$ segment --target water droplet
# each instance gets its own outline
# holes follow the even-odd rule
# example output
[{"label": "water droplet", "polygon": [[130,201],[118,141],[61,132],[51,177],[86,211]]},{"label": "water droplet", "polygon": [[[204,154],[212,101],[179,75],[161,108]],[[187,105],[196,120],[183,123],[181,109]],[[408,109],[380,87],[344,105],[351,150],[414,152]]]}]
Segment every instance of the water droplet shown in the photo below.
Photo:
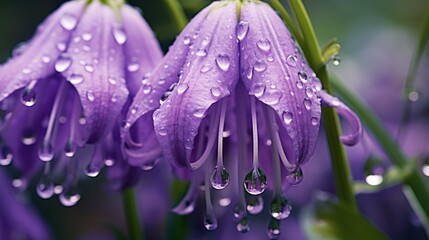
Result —
[{"label": "water droplet", "polygon": [[73,191],[64,191],[59,195],[59,199],[62,205],[68,207],[74,206],[80,199],[81,198],[80,194],[77,193]]},{"label": "water droplet", "polygon": [[239,204],[234,207],[233,214],[235,219],[240,220],[244,218],[245,218],[247,211],[246,213],[246,209],[245,209]]},{"label": "water droplet", "polygon": [[70,67],[72,63],[72,59],[66,54],[62,54],[56,61],[54,67],[57,72],[61,73],[65,71]]},{"label": "water droplet", "polygon": [[257,83],[253,85],[253,95],[256,97],[261,97],[265,92],[266,88],[265,84],[261,83]]},{"label": "water droplet", "polygon": [[211,70],[212,68],[212,66],[208,64],[204,64],[201,68],[200,71],[201,73],[205,73]]},{"label": "water droplet", "polygon": [[34,134],[31,130],[25,130],[21,139],[21,142],[25,145],[30,146],[28,145],[33,145],[36,141],[37,140],[35,135]]},{"label": "water droplet", "polygon": [[261,99],[264,103],[269,105],[273,105],[278,104],[282,96],[282,93],[280,91],[276,90],[269,90],[271,91],[266,91],[266,92],[263,99]]},{"label": "water droplet", "polygon": [[9,147],[5,146],[2,146],[0,150],[0,166],[7,166],[12,162],[13,156],[13,155]]},{"label": "water droplet", "polygon": [[221,70],[226,71],[229,69],[230,65],[230,59],[228,55],[226,54],[218,54],[215,61],[216,61],[217,65]]},{"label": "water droplet", "polygon": [[152,92],[152,86],[150,84],[146,84],[142,86],[142,90],[144,94],[148,94]]},{"label": "water droplet", "polygon": [[52,60],[51,59],[49,56],[45,55],[41,57],[43,58],[41,59],[43,63],[48,63]]},{"label": "water droplet", "polygon": [[66,49],[66,44],[61,42],[59,43],[57,43],[56,46],[59,51],[64,52]]},{"label": "water droplet", "polygon": [[84,68],[87,72],[92,73],[94,72],[94,68],[93,65],[89,64],[86,64],[84,67]]},{"label": "water droplet", "polygon": [[256,61],[255,65],[254,66],[255,71],[260,72],[262,72],[266,70],[267,69],[267,65],[264,62],[260,61]]},{"label": "water droplet", "polygon": [[95,99],[95,95],[93,91],[92,90],[88,90],[86,94],[87,98],[90,102],[93,102]]},{"label": "water droplet", "polygon": [[258,48],[262,50],[267,52],[268,51],[270,50],[271,46],[270,41],[268,39],[264,38],[262,39],[260,39],[257,43]]},{"label": "water droplet", "polygon": [[108,81],[111,85],[116,85],[117,83],[117,82],[116,78],[110,77],[109,76]]},{"label": "water droplet", "polygon": [[305,90],[305,92],[307,96],[307,97],[312,98],[314,96],[314,92],[315,93],[313,88],[311,87],[307,87]]},{"label": "water droplet", "polygon": [[244,181],[244,185],[245,189],[249,194],[254,195],[258,195],[264,192],[267,186],[267,178],[264,172],[258,167],[251,170],[246,176]]},{"label": "water droplet", "polygon": [[333,57],[332,61],[335,66],[338,66],[340,64],[341,60],[338,56],[334,56],[334,59]]},{"label": "water droplet", "polygon": [[195,194],[187,194],[181,201],[172,211],[173,212],[179,215],[187,215],[193,212],[195,208]]},{"label": "water droplet", "polygon": [[249,223],[248,219],[246,218],[244,218],[240,220],[236,227],[237,231],[241,233],[245,233],[249,231],[250,230]]},{"label": "water droplet", "polygon": [[228,171],[223,167],[220,168],[216,166],[211,176],[211,184],[213,188],[220,190],[226,188],[229,183],[230,179]]},{"label": "water droplet", "polygon": [[64,152],[65,156],[70,157],[68,158],[72,158],[75,154],[77,150],[77,145],[73,142],[69,141],[65,144],[64,148]]},{"label": "water droplet", "polygon": [[264,204],[263,200],[261,196],[250,196],[248,201],[247,204],[247,211],[251,214],[255,215],[260,213],[263,210]]},{"label": "water droplet", "polygon": [[82,35],[82,39],[85,41],[90,41],[93,37],[94,36],[90,33],[83,33]]},{"label": "water droplet", "polygon": [[160,136],[164,136],[167,135],[167,129],[164,127],[160,127],[158,131],[157,132]]},{"label": "water droplet", "polygon": [[64,29],[69,30],[69,31],[74,29],[76,27],[77,23],[77,18],[73,15],[69,13],[65,13],[61,18],[60,20],[60,24]]},{"label": "water droplet", "polygon": [[274,219],[281,220],[286,219],[290,214],[292,208],[287,199],[282,195],[278,196],[275,196],[270,205],[270,211],[271,215]]},{"label": "water droplet", "polygon": [[63,191],[63,186],[61,185],[56,185],[54,188],[54,193],[58,195],[62,193]]},{"label": "water droplet", "polygon": [[365,180],[369,185],[374,186],[380,185],[383,182],[386,169],[386,167],[382,160],[379,159],[374,157],[370,157],[366,162],[364,166],[365,173],[366,177]]},{"label": "water droplet", "polygon": [[205,218],[204,219],[204,225],[207,230],[211,231],[216,229],[217,227],[217,220],[215,215],[213,214],[215,213],[210,213],[212,214],[206,214]]},{"label": "water droplet", "polygon": [[414,102],[418,101],[420,97],[419,93],[415,91],[411,91],[410,93],[409,91],[408,97],[409,101]]},{"label": "water droplet", "polygon": [[214,96],[215,98],[219,98],[221,96],[221,92],[222,93],[220,88],[216,87],[212,88],[211,87],[210,91],[213,97]]},{"label": "water droplet", "polygon": [[268,228],[267,234],[270,239],[279,239],[281,233],[280,226],[280,221],[276,219],[272,218],[271,219]]},{"label": "water droplet", "polygon": [[237,39],[241,41],[245,38],[249,30],[249,23],[246,21],[240,21],[237,27],[236,31]]},{"label": "water droplet", "polygon": [[30,107],[34,106],[37,101],[36,94],[33,88],[31,87],[27,87],[22,91],[21,96],[21,101],[25,106]]},{"label": "water droplet", "polygon": [[115,25],[112,29],[112,33],[115,40],[119,45],[123,45],[127,40],[127,36],[122,26],[120,25]]},{"label": "water droplet", "polygon": [[311,108],[312,103],[310,99],[306,98],[304,98],[303,103],[306,109],[308,110],[312,109]]},{"label": "water droplet", "polygon": [[141,166],[142,170],[147,171],[149,171],[153,169],[158,163],[160,159],[158,158],[155,159],[147,162],[146,162]]},{"label": "water droplet", "polygon": [[83,76],[79,74],[74,74],[74,73],[69,77],[68,81],[69,79],[69,82],[75,85],[75,84],[79,84],[83,82],[84,81],[84,77]]},{"label": "water droplet", "polygon": [[110,167],[114,165],[115,164],[115,160],[111,158],[106,158],[104,161],[104,165],[108,167]]},{"label": "water droplet", "polygon": [[248,69],[247,67],[246,74],[247,79],[251,80],[253,76],[253,67],[249,67]]},{"label": "water droplet", "polygon": [[286,62],[289,66],[294,67],[298,66],[297,65],[298,58],[297,57],[295,54],[293,54],[289,55],[286,59]]},{"label": "water droplet", "polygon": [[303,83],[301,81],[297,81],[296,84],[296,86],[299,88],[297,89],[302,89],[303,87]]},{"label": "water droplet", "polygon": [[187,36],[185,36],[183,40],[183,43],[186,45],[190,45],[191,41],[191,37]]},{"label": "water droplet", "polygon": [[267,61],[269,62],[273,62],[274,61],[274,57],[270,55],[271,56],[267,56]]},{"label": "water droplet", "polygon": [[204,49],[199,49],[196,51],[196,55],[200,57],[206,56],[207,55],[207,51]]},{"label": "water droplet", "polygon": [[293,186],[295,186],[301,183],[303,179],[304,176],[303,175],[302,169],[299,167],[297,169],[292,172],[288,175],[286,177],[286,182]]},{"label": "water droplet", "polygon": [[287,110],[288,111],[284,111],[282,115],[284,123],[287,125],[291,124],[291,123],[293,119],[293,113]]},{"label": "water droplet", "polygon": [[185,83],[181,83],[177,85],[177,91],[179,95],[184,93],[188,90],[189,86],[189,85]]},{"label": "water droplet", "polygon": [[140,65],[137,63],[130,63],[127,67],[128,71],[131,72],[135,72],[139,70],[140,69]]},{"label": "water droplet", "polygon": [[89,177],[94,178],[98,176],[100,172],[100,169],[93,164],[91,163],[89,163],[87,167],[85,169],[85,174]]},{"label": "water droplet", "polygon": [[429,156],[427,156],[422,165],[422,171],[424,175],[429,177]]},{"label": "water droplet", "polygon": [[299,71],[298,74],[298,76],[301,82],[306,83],[308,81],[308,77],[306,72],[302,71]]},{"label": "water droplet", "polygon": [[49,176],[44,175],[40,180],[37,185],[36,187],[36,191],[39,197],[43,199],[47,199],[51,198],[54,194],[54,186]]},{"label": "water droplet", "polygon": [[227,197],[219,199],[219,205],[223,207],[226,207],[230,205],[231,201],[231,199]]},{"label": "water droplet", "polygon": [[52,160],[54,156],[54,150],[51,144],[43,141],[39,148],[38,153],[39,159],[45,162],[48,162]]},{"label": "water droplet", "polygon": [[317,117],[312,117],[311,120],[312,125],[315,125],[313,126],[318,125],[319,121]]},{"label": "water droplet", "polygon": [[205,117],[206,113],[206,109],[204,108],[198,108],[194,110],[193,115],[198,118],[202,118]]}]

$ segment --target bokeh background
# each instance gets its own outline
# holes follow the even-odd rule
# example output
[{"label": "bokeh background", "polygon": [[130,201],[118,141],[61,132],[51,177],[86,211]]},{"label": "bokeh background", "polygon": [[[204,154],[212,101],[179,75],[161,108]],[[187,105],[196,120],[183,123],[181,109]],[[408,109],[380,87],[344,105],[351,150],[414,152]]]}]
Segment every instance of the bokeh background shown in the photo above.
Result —
[{"label": "bokeh background", "polygon": [[[342,47],[339,56],[342,62],[337,66],[330,64],[329,68],[370,106],[375,111],[392,134],[396,134],[401,114],[401,109],[404,99],[402,92],[408,68],[418,37],[423,18],[429,11],[429,2],[425,0],[363,0],[359,1],[347,0],[305,0],[305,4],[311,17],[322,46],[335,36]],[[31,203],[43,218],[55,239],[113,239],[112,231],[125,232],[126,228],[121,203],[121,194],[105,190],[103,174],[97,178],[81,184],[82,198],[78,205],[71,208],[62,207],[56,198],[45,200],[39,199],[34,189],[34,184],[29,186],[28,190],[20,195],[21,200]],[[359,196],[359,207],[372,222],[394,239],[427,239],[420,223],[403,195],[400,187],[394,187],[378,193]],[[46,16],[64,2],[59,0],[0,0],[0,62],[4,62],[19,43],[30,39],[38,25]],[[414,103],[411,121],[405,128],[406,134],[398,141],[409,156],[427,154],[429,143],[429,99],[427,87],[429,83],[429,67],[428,50],[426,50],[417,75],[416,90],[419,94],[419,99]],[[301,185],[292,189],[287,189],[287,193],[296,211],[292,217],[297,218],[300,209],[311,202],[312,195],[319,190],[334,192],[330,165],[323,134],[321,134],[315,156],[304,168],[305,180]],[[149,0],[134,0],[129,3],[140,8],[145,18],[154,30],[165,52],[178,33],[169,26],[175,23],[161,1]],[[167,218],[171,220],[168,209],[173,203],[168,200],[169,186],[159,196],[150,192],[151,184],[159,174],[156,172],[146,175],[138,187],[146,191],[139,200],[142,214],[147,218],[160,214],[153,209],[162,208],[160,219]],[[389,160],[383,154],[372,140],[367,134],[362,144],[348,150],[355,179],[364,179],[363,164],[370,153],[375,153],[388,164]],[[192,17],[195,13],[211,1],[197,0],[181,0],[188,17]],[[291,236],[287,239],[304,239],[299,230],[299,222],[286,220],[283,237]],[[192,229],[196,231],[204,231],[201,220],[190,224],[199,226]],[[156,225],[152,230],[165,232],[166,225]],[[180,218],[179,221],[193,221],[194,218]],[[165,237],[170,235],[162,233],[151,237]],[[161,170],[170,171],[167,166],[160,166]],[[243,240],[250,235],[242,235]]]}]

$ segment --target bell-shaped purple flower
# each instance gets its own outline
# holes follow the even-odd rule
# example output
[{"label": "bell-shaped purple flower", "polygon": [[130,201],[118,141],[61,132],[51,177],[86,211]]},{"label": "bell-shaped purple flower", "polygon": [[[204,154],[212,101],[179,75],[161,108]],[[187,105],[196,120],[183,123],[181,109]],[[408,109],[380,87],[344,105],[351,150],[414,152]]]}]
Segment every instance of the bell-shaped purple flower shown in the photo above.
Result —
[{"label": "bell-shaped purple flower", "polygon": [[[72,188],[82,165],[87,165],[87,175],[95,177],[104,165],[110,166],[123,161],[119,131],[126,109],[141,84],[141,80],[158,62],[162,57],[162,53],[154,35],[137,10],[127,5],[121,4],[108,5],[98,1],[71,1],[64,4],[42,23],[33,38],[14,52],[13,57],[0,67],[0,131],[1,163],[12,162],[22,173],[22,178],[25,182],[35,174],[44,162],[43,181],[39,186],[43,196],[48,197],[53,194],[53,173],[66,172],[65,189]],[[131,171],[130,167],[122,162],[119,172]],[[84,157],[89,160],[76,159]]]},{"label": "bell-shaped purple flower", "polygon": [[[335,107],[350,123],[354,133],[340,137],[345,144],[352,145],[358,141],[362,131],[360,121],[354,113],[337,99],[323,91],[321,84],[300,53],[284,23],[266,3],[222,1],[213,3],[198,14],[181,33],[163,60],[147,79],[132,102],[124,130],[128,157],[150,161],[162,155],[176,167],[195,171],[204,166],[205,172],[193,174],[184,173],[193,180],[189,191],[182,202],[174,211],[184,214],[192,212],[196,187],[204,180],[206,187],[206,228],[210,230],[216,228],[217,224],[210,198],[209,185],[218,190],[225,189],[231,181],[240,183],[254,201],[269,185],[274,191],[274,198],[270,206],[271,217],[277,221],[284,219],[289,215],[291,208],[282,191],[282,176],[286,176],[286,182],[293,186],[302,181],[303,174],[300,166],[308,161],[313,154],[319,130],[322,104]],[[243,191],[238,190],[236,216],[240,223],[247,222],[246,211],[257,213],[264,204],[246,207]],[[156,132],[143,127],[153,123]]]}]

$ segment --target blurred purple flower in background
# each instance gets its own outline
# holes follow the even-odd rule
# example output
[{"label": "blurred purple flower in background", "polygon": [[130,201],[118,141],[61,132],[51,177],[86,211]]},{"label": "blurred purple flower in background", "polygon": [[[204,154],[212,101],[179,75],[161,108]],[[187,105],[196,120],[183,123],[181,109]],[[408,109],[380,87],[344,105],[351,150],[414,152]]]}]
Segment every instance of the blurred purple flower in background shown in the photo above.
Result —
[{"label": "blurred purple flower in background", "polygon": [[80,198],[76,185],[79,175],[79,171],[87,165],[86,174],[91,177],[97,176],[103,166],[114,166],[109,176],[114,180],[116,188],[125,187],[135,183],[137,170],[130,167],[122,156],[119,131],[126,109],[141,83],[141,78],[150,71],[161,58],[162,53],[154,35],[137,10],[121,3],[107,5],[97,1],[72,1],[64,4],[43,22],[32,39],[15,50],[12,58],[0,67],[0,164],[5,165],[13,164],[22,175],[16,187],[25,188],[29,180],[43,167],[43,175],[36,188],[41,198],[49,198],[55,193],[59,194],[62,204],[68,206],[74,205]]},{"label": "blurred purple flower in background", "polygon": [[[179,175],[192,180],[189,190],[183,200],[173,211],[180,214],[187,214],[193,211],[198,186],[204,181],[206,207],[205,227],[211,231],[218,226],[211,199],[221,191],[211,195],[209,185],[218,190],[225,189],[231,181],[238,182],[238,191],[230,191],[237,204],[234,214],[239,223],[236,228],[241,232],[248,231],[246,211],[257,213],[262,212],[263,204],[259,196],[269,185],[274,191],[274,197],[269,208],[273,219],[269,229],[270,235],[279,234],[279,221],[288,217],[291,208],[282,190],[283,183],[281,165],[287,182],[292,185],[300,184],[303,176],[301,166],[311,158],[316,144],[320,122],[321,103],[336,108],[349,122],[353,133],[340,137],[344,144],[353,145],[357,143],[362,132],[360,121],[354,113],[336,98],[329,95],[323,90],[320,82],[305,62],[283,22],[266,3],[242,2],[241,12],[237,13],[237,2],[213,2],[201,11],[187,26],[177,38],[165,57],[153,72],[143,80],[143,85],[135,97],[128,113],[123,133],[126,152],[131,162],[137,165],[153,164],[163,157],[175,166]],[[237,147],[222,148],[227,137]],[[243,185],[252,203],[248,206],[245,201]],[[247,150],[252,149],[252,161],[247,160]],[[190,170],[199,170],[202,166],[206,169],[191,174]],[[249,162],[252,162],[251,170],[246,174]],[[227,164],[231,165],[232,172],[226,169]],[[149,128],[154,123],[155,131]],[[227,200],[231,202],[231,198],[221,198]]]},{"label": "blurred purple flower in background", "polygon": [[10,180],[6,175],[3,170],[0,170],[0,235],[1,239],[8,240],[21,239],[44,240],[51,239],[49,231],[42,220],[33,210],[32,208],[21,199],[17,195],[16,189],[11,186]]}]

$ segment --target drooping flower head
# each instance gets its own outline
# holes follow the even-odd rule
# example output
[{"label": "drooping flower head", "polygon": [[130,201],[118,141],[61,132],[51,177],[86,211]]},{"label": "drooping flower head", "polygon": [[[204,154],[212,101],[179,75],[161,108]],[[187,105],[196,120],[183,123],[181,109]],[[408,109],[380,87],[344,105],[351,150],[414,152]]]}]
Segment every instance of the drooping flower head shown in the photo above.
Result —
[{"label": "drooping flower head", "polygon": [[11,163],[22,173],[21,183],[25,183],[43,166],[43,176],[38,188],[39,195],[46,199],[54,193],[53,174],[61,176],[57,183],[64,186],[55,189],[63,194],[59,197],[65,205],[73,205],[80,197],[73,189],[81,166],[88,164],[87,175],[95,177],[104,165],[116,165],[116,171],[111,174],[113,178],[131,176],[122,172],[135,171],[122,162],[122,152],[119,146],[119,129],[126,109],[141,83],[141,78],[149,72],[162,57],[162,53],[152,32],[137,10],[117,1],[86,1],[80,0],[65,3],[42,23],[33,38],[14,52],[13,57],[0,67],[0,110],[1,134],[0,141],[2,166]]},{"label": "drooping flower head", "polygon": [[[259,213],[263,206],[259,197],[268,186],[274,190],[274,197],[270,209],[273,220],[270,225],[271,233],[277,232],[278,222],[288,216],[291,208],[282,191],[283,175],[290,185],[297,185],[302,179],[301,165],[309,161],[314,151],[319,129],[322,103],[337,108],[351,123],[353,133],[341,138],[345,144],[351,145],[357,142],[362,130],[358,118],[342,103],[322,90],[321,84],[300,53],[284,23],[266,3],[248,1],[222,1],[213,3],[198,14],[179,35],[164,59],[144,82],[130,108],[124,130],[125,146],[129,158],[151,161],[162,156],[171,162],[184,175],[193,181],[187,195],[174,211],[183,214],[193,211],[196,191],[201,181],[205,182],[206,210],[205,225],[207,229],[215,229],[217,224],[212,205],[209,185],[218,190],[226,189],[230,181],[239,182],[236,193],[237,205],[234,214],[239,222],[237,229],[243,232],[248,230],[246,208],[249,213]],[[246,205],[243,186],[253,203]],[[156,132],[141,127],[153,123]],[[193,174],[188,170],[197,170],[203,167],[205,171],[197,171]]]}]

